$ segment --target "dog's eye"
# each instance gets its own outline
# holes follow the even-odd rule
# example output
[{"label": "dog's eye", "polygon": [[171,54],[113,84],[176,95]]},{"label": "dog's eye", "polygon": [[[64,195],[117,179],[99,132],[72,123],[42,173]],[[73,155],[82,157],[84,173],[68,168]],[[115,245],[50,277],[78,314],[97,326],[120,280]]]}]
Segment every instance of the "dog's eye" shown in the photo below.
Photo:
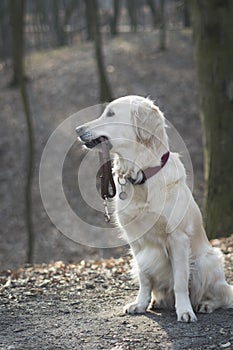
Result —
[{"label": "dog's eye", "polygon": [[107,114],[105,115],[108,117],[113,117],[115,114],[112,110],[108,110]]}]

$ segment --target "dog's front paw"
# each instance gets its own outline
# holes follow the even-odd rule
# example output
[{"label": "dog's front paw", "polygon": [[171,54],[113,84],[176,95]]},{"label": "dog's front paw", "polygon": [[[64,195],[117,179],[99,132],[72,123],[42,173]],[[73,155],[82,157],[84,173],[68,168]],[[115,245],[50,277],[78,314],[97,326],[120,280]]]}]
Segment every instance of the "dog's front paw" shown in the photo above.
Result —
[{"label": "dog's front paw", "polygon": [[184,322],[186,323],[193,322],[197,321],[197,318],[195,314],[192,310],[187,311],[177,312],[177,320],[180,322]]},{"label": "dog's front paw", "polygon": [[145,313],[146,309],[147,308],[143,305],[136,302],[134,302],[127,304],[124,308],[124,313],[129,314],[138,314]]}]

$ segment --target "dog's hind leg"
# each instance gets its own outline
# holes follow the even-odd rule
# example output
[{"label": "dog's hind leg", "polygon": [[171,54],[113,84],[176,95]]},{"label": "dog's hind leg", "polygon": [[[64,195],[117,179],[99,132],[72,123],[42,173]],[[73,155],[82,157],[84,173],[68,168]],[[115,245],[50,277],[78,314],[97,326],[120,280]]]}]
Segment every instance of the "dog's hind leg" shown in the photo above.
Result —
[{"label": "dog's hind leg", "polygon": [[195,308],[196,312],[203,313],[210,313],[219,308],[233,308],[233,286],[228,284],[225,281],[221,283],[217,283],[213,288],[211,292],[211,296],[207,296],[206,300],[201,301],[200,303],[195,306]]}]

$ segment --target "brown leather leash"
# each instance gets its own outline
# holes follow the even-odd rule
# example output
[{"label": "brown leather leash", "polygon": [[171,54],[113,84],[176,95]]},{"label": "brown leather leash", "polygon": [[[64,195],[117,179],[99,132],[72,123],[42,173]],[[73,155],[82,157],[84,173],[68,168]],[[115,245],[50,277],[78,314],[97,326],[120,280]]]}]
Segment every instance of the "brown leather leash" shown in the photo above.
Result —
[{"label": "brown leather leash", "polygon": [[109,150],[109,142],[107,138],[103,137],[101,137],[101,144],[102,152],[99,153],[99,157],[101,166],[100,170],[101,176],[100,174],[101,184],[101,197],[103,198],[104,202],[104,215],[106,222],[110,222],[111,216],[108,210],[108,202],[107,202],[109,198],[113,198],[116,194],[116,188],[113,177],[112,172],[112,167]]},{"label": "brown leather leash", "polygon": [[[102,136],[101,139],[101,144],[102,152],[99,153],[100,163],[101,165],[100,170],[101,176],[100,174],[101,184],[101,196],[104,201],[104,215],[106,222],[110,222],[111,216],[108,209],[108,199],[113,198],[116,194],[116,188],[113,177],[112,172],[112,165],[110,157],[110,144],[107,138]],[[161,164],[158,166],[148,168],[142,171],[143,177],[141,182],[135,184],[137,185],[143,184],[148,179],[160,171],[164,167],[167,162],[169,158],[170,152],[166,152],[161,158]],[[123,189],[119,196],[120,199],[124,200],[127,196],[126,192]],[[134,179],[128,178],[129,181],[134,184]],[[122,189],[125,184],[120,183],[118,178],[118,181]]]},{"label": "brown leather leash", "polygon": [[116,193],[116,189],[112,173],[112,166],[109,151],[109,144],[107,139],[103,137],[101,137],[101,142],[102,152],[100,152],[100,164],[102,164],[100,169],[101,173],[101,195],[104,200],[109,198],[113,198],[114,197]]}]

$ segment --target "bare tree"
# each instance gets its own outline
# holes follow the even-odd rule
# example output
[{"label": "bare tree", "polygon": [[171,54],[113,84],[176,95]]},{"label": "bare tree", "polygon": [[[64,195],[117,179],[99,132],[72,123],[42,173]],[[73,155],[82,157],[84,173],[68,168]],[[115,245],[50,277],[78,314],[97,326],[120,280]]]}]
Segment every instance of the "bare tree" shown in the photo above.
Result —
[{"label": "bare tree", "polygon": [[112,15],[110,26],[112,36],[113,35],[117,35],[118,31],[118,29],[117,27],[120,13],[121,5],[121,0],[113,0],[113,17]]},{"label": "bare tree", "polygon": [[9,58],[11,54],[9,44],[10,40],[9,25],[9,14],[7,0],[4,0],[0,1],[0,58],[6,62],[7,58]]},{"label": "bare tree", "polygon": [[10,0],[10,9],[12,33],[13,53],[14,72],[12,84],[19,86],[25,115],[28,134],[27,163],[27,169],[25,191],[25,219],[28,237],[27,256],[26,258],[27,262],[31,263],[33,258],[34,238],[32,215],[32,186],[34,163],[34,138],[30,108],[26,85],[24,63],[24,24],[25,4],[25,0]]},{"label": "bare tree", "polygon": [[126,4],[128,13],[130,19],[131,29],[132,32],[137,32],[137,23],[138,25],[137,16],[137,0],[126,0]]},{"label": "bare tree", "polygon": [[153,22],[153,27],[156,28],[159,22],[159,17],[158,13],[154,0],[147,0],[147,3],[151,11]]},{"label": "bare tree", "polygon": [[92,0],[86,0],[85,3],[85,13],[87,29],[87,40],[94,40],[94,28],[92,16]]},{"label": "bare tree", "polygon": [[25,0],[10,0],[9,5],[10,23],[11,27],[12,39],[12,62],[13,76],[11,82],[11,86],[20,86],[20,79],[22,75],[24,78],[24,22]]},{"label": "bare tree", "polygon": [[78,5],[78,0],[62,1],[62,3],[58,0],[53,0],[53,18],[54,30],[56,37],[57,45],[59,46],[63,46],[67,44],[67,33],[66,29],[73,14]]},{"label": "bare tree", "polygon": [[183,7],[183,21],[184,27],[190,27],[191,23],[190,25],[190,16],[189,11],[188,0],[184,0]]},{"label": "bare tree", "polygon": [[34,235],[32,215],[32,186],[34,167],[34,136],[30,106],[26,85],[26,82],[22,74],[20,77],[20,91],[23,104],[24,111],[26,119],[26,123],[28,136],[28,144],[27,153],[28,151],[27,160],[27,170],[25,192],[25,218],[27,230],[28,239],[28,243],[26,257],[26,262],[32,263],[33,259],[34,247]]},{"label": "bare tree", "polygon": [[232,180],[233,168],[233,159],[232,155],[233,145],[233,37],[232,33],[233,13],[233,1],[221,0],[223,1],[213,0],[190,0],[193,26],[196,56],[197,72],[198,76],[201,114],[201,118],[203,127],[205,170],[205,219],[206,227],[209,238],[229,235],[233,233],[233,222],[232,218],[233,206],[233,184]]},{"label": "bare tree", "polygon": [[166,50],[167,46],[166,45],[166,26],[165,9],[165,0],[159,0],[160,2],[160,23],[159,40],[159,49],[162,51]]},{"label": "bare tree", "polygon": [[100,100],[103,102],[110,101],[113,99],[110,85],[108,80],[107,73],[105,67],[103,52],[102,47],[102,39],[100,29],[99,21],[98,8],[98,4],[97,0],[88,0],[91,11],[91,19],[93,27],[93,31],[95,47],[95,53],[98,71],[100,87]]}]

